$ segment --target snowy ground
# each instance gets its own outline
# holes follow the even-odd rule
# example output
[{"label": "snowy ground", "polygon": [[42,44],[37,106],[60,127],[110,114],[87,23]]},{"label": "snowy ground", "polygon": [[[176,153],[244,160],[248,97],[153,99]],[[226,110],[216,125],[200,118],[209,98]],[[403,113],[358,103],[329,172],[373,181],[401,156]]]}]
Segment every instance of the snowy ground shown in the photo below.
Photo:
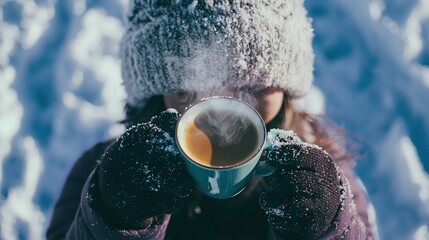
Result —
[{"label": "snowy ground", "polygon": [[[117,57],[118,45],[123,28],[122,18],[128,0],[16,0],[0,0],[0,239],[42,239],[55,200],[71,165],[84,150],[99,140],[118,135],[124,129],[115,122],[123,118],[124,93],[121,87],[119,62]],[[315,34],[314,44],[316,55],[315,88],[306,98],[318,102],[305,106],[311,111],[324,113],[354,134],[361,145],[362,158],[358,164],[357,170],[374,205],[381,239],[429,239],[429,90],[429,0],[307,0],[306,5],[314,22]]]}]

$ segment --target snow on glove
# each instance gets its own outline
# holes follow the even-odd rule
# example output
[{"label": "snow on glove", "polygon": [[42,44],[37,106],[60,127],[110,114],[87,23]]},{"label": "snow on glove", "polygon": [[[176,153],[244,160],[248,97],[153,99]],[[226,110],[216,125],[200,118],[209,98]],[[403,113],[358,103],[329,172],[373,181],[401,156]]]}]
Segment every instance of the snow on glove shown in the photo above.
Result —
[{"label": "snow on glove", "polygon": [[340,187],[340,180],[337,168],[328,153],[327,153],[318,146],[302,142],[296,134],[291,131],[286,131],[278,129],[273,129],[268,134],[268,140],[273,146],[266,150],[263,155],[267,163],[277,168],[273,175],[266,179],[272,191],[262,193],[260,199],[260,205],[267,215],[268,221],[271,228],[278,234],[285,237],[295,237],[301,239],[313,239],[319,236],[329,228],[335,216],[340,205],[342,191]]},{"label": "snow on glove", "polygon": [[175,145],[174,134],[176,123],[178,119],[178,113],[172,108],[152,118],[150,122],[137,125],[129,129],[108,149],[103,157],[99,167],[98,178],[99,187],[103,206],[107,211],[111,211],[110,218],[117,227],[139,229],[146,226],[148,218],[172,213],[178,210],[192,191],[192,182],[183,165],[182,156]]}]

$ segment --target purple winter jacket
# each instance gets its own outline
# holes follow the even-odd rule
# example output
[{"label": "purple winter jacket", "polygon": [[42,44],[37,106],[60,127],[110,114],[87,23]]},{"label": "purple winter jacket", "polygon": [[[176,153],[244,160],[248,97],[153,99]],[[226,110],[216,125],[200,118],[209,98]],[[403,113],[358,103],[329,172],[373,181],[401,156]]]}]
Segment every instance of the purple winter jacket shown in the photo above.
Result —
[{"label": "purple winter jacket", "polygon": [[[92,193],[94,184],[94,171],[105,150],[113,141],[108,141],[96,145],[81,156],[69,173],[62,191],[57,201],[47,233],[47,240],[56,239],[282,239],[273,232],[268,226],[266,218],[259,206],[259,194],[267,188],[261,178],[254,178],[247,188],[236,197],[225,200],[212,199],[203,195],[196,190],[179,212],[150,219],[150,224],[146,229],[130,230],[120,230],[107,225],[95,208],[91,207]],[[368,216],[366,194],[355,178],[351,167],[346,164],[341,166],[341,179],[347,193],[331,226],[319,239],[376,239],[376,234]]]}]

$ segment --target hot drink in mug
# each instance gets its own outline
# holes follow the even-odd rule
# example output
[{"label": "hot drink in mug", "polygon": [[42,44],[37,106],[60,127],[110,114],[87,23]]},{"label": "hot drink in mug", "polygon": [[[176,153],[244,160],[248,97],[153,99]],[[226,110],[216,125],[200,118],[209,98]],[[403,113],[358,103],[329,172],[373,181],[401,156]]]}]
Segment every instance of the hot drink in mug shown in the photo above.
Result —
[{"label": "hot drink in mug", "polygon": [[253,107],[237,99],[225,97],[215,97],[203,100],[186,110],[179,121],[176,130],[176,139],[178,147],[185,157],[186,166],[200,191],[214,198],[226,198],[234,196],[243,189],[253,176],[258,167],[258,172],[272,172],[271,168],[262,164],[257,167],[260,156],[265,146],[266,130],[265,125],[261,117]]}]

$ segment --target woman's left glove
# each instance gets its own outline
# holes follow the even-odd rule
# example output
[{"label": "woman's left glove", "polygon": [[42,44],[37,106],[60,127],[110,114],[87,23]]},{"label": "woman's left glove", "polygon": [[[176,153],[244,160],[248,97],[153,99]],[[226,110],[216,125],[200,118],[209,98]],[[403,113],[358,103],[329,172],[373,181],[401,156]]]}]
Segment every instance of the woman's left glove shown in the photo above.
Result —
[{"label": "woman's left glove", "polygon": [[300,239],[312,239],[316,238],[325,232],[331,225],[332,221],[336,215],[341,202],[341,189],[339,171],[329,154],[316,145],[314,145],[302,142],[296,134],[291,131],[286,131],[278,129],[273,129],[268,134],[268,140],[273,146],[265,151],[262,158],[266,160],[268,164],[276,167],[277,169],[274,174],[267,178],[267,182],[271,189],[270,191],[262,193],[260,199],[260,205],[267,215],[269,225],[277,235],[288,237],[294,237]]}]

